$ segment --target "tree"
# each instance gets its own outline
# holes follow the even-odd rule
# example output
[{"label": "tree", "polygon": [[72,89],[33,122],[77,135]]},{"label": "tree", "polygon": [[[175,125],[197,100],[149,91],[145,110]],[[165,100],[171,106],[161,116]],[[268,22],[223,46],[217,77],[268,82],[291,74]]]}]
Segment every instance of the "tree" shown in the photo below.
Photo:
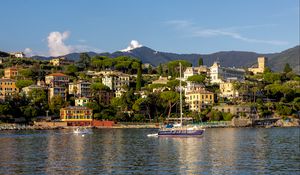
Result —
[{"label": "tree", "polygon": [[16,85],[19,89],[23,89],[21,88],[25,87],[29,86],[33,84],[33,81],[31,80],[19,80],[17,82],[16,80]]},{"label": "tree", "polygon": [[164,91],[166,92],[162,92],[160,95],[160,98],[164,101],[165,101],[168,107],[168,113],[167,118],[169,118],[171,114],[172,107],[173,107],[178,103],[179,99],[179,93],[172,91]]},{"label": "tree", "polygon": [[142,82],[142,65],[140,61],[138,68],[137,74],[136,85],[136,90],[140,91],[141,90]]},{"label": "tree", "polygon": [[202,74],[198,75],[195,75],[188,77],[187,81],[190,81],[196,83],[200,83],[201,84],[202,83],[203,85],[206,78],[206,76]]},{"label": "tree", "polygon": [[160,62],[158,70],[158,73],[161,77],[163,74],[163,68],[161,64]]},{"label": "tree", "polygon": [[284,70],[282,70],[286,73],[288,73],[292,71],[292,69],[288,63],[286,63],[284,67]]},{"label": "tree", "polygon": [[54,114],[59,115],[60,111],[61,108],[65,106],[65,102],[62,97],[57,95],[57,96],[52,97],[52,99],[50,101],[49,107],[50,111]]},{"label": "tree", "polygon": [[203,58],[201,56],[198,60],[198,66],[202,66],[203,64]]},{"label": "tree", "polygon": [[91,59],[89,55],[86,53],[80,53],[80,57],[78,62],[77,63],[78,67],[83,70],[87,68],[90,64]]}]

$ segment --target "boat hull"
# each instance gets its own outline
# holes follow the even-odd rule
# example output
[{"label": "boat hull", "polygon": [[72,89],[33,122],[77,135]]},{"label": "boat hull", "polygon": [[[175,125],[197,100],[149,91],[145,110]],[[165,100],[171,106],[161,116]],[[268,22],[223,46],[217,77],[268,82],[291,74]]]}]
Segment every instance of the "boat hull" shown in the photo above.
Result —
[{"label": "boat hull", "polygon": [[195,136],[202,136],[204,132],[205,131],[201,129],[199,130],[161,130],[158,132],[158,136],[176,136],[180,137]]}]

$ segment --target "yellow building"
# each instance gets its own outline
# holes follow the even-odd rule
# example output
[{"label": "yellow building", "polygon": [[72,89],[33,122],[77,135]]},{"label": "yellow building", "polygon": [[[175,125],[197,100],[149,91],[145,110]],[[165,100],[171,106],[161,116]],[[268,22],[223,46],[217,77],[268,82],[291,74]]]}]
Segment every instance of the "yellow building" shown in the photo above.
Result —
[{"label": "yellow building", "polygon": [[203,109],[207,107],[208,105],[212,105],[214,103],[215,95],[215,94],[211,92],[204,89],[197,89],[199,90],[195,90],[186,92],[185,97],[185,101],[189,106],[189,110],[193,111],[197,111],[199,112]]},{"label": "yellow building", "polygon": [[267,67],[267,61],[268,61],[267,57],[258,57],[258,67],[253,68],[249,68],[247,69],[255,74],[259,73],[263,73],[265,68]]},{"label": "yellow building", "polygon": [[61,121],[67,122],[67,125],[70,126],[91,126],[92,124],[93,119],[92,118],[93,112],[92,114],[92,109],[82,106],[71,106],[64,108],[60,109],[60,117]]},{"label": "yellow building", "polygon": [[62,58],[54,58],[50,60],[50,64],[52,64],[54,66],[59,66],[72,64],[75,62],[73,60],[69,60],[64,57],[60,57]]},{"label": "yellow building", "polygon": [[239,96],[239,92],[234,88],[234,83],[232,82],[221,82],[220,85],[220,96],[223,97],[230,98],[228,99],[234,98]]},{"label": "yellow building", "polygon": [[5,99],[10,97],[17,93],[19,93],[19,88],[16,87],[16,81],[12,79],[9,79],[4,78],[0,79],[0,97],[2,100],[6,100]]},{"label": "yellow building", "polygon": [[5,69],[4,70],[4,77],[7,78],[16,78],[14,77],[18,76],[18,69],[15,67],[10,67]]}]

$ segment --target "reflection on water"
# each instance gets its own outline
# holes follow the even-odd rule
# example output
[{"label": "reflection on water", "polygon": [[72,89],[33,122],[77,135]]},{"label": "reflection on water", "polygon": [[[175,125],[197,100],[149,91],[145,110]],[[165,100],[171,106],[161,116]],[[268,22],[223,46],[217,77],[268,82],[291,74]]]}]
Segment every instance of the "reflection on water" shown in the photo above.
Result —
[{"label": "reflection on water", "polygon": [[207,129],[203,137],[199,138],[149,138],[146,135],[155,131],[150,129],[104,129],[94,130],[92,134],[83,136],[79,135],[74,135],[71,130],[35,131],[0,131],[0,174],[297,174],[300,170],[300,154],[299,145],[300,133],[299,128],[274,128],[270,129],[250,128],[237,129],[231,128],[223,129]]}]

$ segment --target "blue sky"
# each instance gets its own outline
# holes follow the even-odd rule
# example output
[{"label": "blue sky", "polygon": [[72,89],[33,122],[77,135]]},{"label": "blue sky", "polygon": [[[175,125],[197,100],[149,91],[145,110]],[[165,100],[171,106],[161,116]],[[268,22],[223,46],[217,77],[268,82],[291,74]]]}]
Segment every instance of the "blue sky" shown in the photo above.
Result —
[{"label": "blue sky", "polygon": [[55,56],[71,52],[89,51],[104,52],[112,52],[126,48],[132,40],[136,40],[140,44],[159,51],[182,53],[211,53],[219,51],[237,50],[244,51],[253,51],[261,53],[279,52],[299,44],[299,0],[254,0],[248,1],[234,0],[126,0],[12,0],[2,0],[0,14],[0,51],[25,51],[30,55],[51,55]]}]

